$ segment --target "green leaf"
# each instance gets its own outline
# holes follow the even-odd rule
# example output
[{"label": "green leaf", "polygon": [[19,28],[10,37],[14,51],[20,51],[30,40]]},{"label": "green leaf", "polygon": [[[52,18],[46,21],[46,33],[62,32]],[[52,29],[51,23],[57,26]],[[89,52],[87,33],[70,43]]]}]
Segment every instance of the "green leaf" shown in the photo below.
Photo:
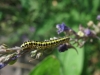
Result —
[{"label": "green leaf", "polygon": [[9,65],[13,65],[17,60],[18,59],[14,60],[13,60],[9,62]]},{"label": "green leaf", "polygon": [[92,12],[97,12],[98,9],[100,4],[100,0],[94,0],[92,1],[93,9],[92,7]]},{"label": "green leaf", "polygon": [[77,52],[73,49],[69,49],[68,51],[61,53],[58,54],[58,58],[60,59],[62,66],[62,75],[80,75],[83,67],[83,65],[84,53],[83,48],[77,48],[78,52],[78,55]]},{"label": "green leaf", "polygon": [[50,56],[46,58],[32,70],[29,75],[60,75],[60,64],[58,60],[53,56]]}]

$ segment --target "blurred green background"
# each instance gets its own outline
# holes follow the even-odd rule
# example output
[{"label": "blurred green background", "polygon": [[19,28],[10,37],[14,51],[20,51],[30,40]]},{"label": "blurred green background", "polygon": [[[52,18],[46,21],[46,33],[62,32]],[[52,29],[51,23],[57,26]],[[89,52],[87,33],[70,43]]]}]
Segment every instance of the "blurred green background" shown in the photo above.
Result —
[{"label": "blurred green background", "polygon": [[[0,44],[5,43],[11,47],[16,46],[20,46],[24,41],[29,40],[37,40],[42,41],[51,37],[58,36],[62,36],[57,34],[56,26],[57,24],[61,24],[63,22],[68,26],[72,28],[72,29],[76,31],[78,30],[78,26],[81,24],[86,27],[88,22],[88,21],[92,20],[96,25],[97,23],[97,22],[96,18],[99,13],[100,15],[100,0],[0,0]],[[79,53],[78,55],[74,50],[69,50],[63,53],[59,53],[59,52],[55,50],[54,54],[44,58],[46,59],[33,60],[30,56],[29,54],[22,56],[14,65],[5,67],[1,71],[2,75],[12,75],[100,75],[100,46],[99,48],[100,43],[97,39],[95,42],[91,43],[86,43],[84,47],[82,48],[80,48],[76,47]],[[34,61],[29,62],[30,59]]]}]

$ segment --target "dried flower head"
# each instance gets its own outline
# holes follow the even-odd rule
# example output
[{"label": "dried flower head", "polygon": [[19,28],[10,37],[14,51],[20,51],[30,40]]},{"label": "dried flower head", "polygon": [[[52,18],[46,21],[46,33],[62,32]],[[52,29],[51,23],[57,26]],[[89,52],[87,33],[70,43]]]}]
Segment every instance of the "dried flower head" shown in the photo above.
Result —
[{"label": "dried flower head", "polygon": [[93,21],[89,21],[87,24],[88,28],[89,27],[93,26],[94,22]]},{"label": "dried flower head", "polygon": [[82,31],[78,31],[77,35],[80,37],[84,37],[85,36],[83,32]]}]

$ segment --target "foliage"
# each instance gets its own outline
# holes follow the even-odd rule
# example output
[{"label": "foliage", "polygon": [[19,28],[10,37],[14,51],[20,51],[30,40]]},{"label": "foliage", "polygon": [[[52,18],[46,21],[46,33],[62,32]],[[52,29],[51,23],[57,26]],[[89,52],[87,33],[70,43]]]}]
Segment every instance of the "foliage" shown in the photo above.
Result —
[{"label": "foliage", "polygon": [[[57,58],[54,57],[56,56],[50,56],[46,58],[41,62],[41,63],[37,65],[35,69],[33,69],[30,73],[30,75],[40,75],[38,74],[45,75],[60,75],[60,64]],[[54,67],[55,67],[55,68],[54,69]]]},{"label": "foliage", "polygon": [[[58,36],[55,30],[56,24],[64,22],[68,26],[74,30],[77,31],[78,29],[78,25],[81,24],[86,27],[88,22],[88,21],[93,20],[96,25],[97,23],[96,17],[99,13],[100,15],[100,1],[98,0],[10,0],[12,1],[6,0],[0,0],[0,31],[1,29],[0,36],[0,43],[5,43],[9,45],[10,46],[20,46],[21,43],[29,39],[30,40],[43,40],[49,38],[53,36]],[[56,51],[55,55],[58,57],[59,61],[57,59],[58,67],[60,62],[61,65],[61,75],[67,75],[65,74],[72,75],[78,75],[82,74],[85,75],[89,75],[97,73],[98,68],[100,71],[100,62],[98,57],[100,56],[100,49],[98,43],[100,44],[100,42],[95,39],[93,39],[97,41],[95,41],[92,43],[85,43],[87,44],[83,47],[85,48],[77,48],[79,54],[74,53],[74,51],[72,52],[71,50],[67,51],[64,53],[57,53]],[[43,66],[45,66],[49,64],[55,60],[53,59],[48,57],[48,58],[39,64],[42,64],[35,68],[32,73],[31,71],[31,75],[34,71],[36,73],[39,67],[40,70],[39,71],[43,72],[48,68],[43,68]],[[72,66],[75,65],[78,67],[74,70],[72,70]],[[58,75],[56,72],[52,71],[49,72],[54,72],[55,75]],[[57,67],[52,68],[55,69],[57,69]],[[49,62],[44,62],[48,60]],[[47,67],[50,68],[50,66]],[[47,74],[49,75],[51,73]],[[63,35],[58,35],[61,36]],[[56,64],[55,62],[54,65]],[[75,74],[70,74],[73,73]],[[36,74],[39,75],[41,74]],[[95,64],[95,68],[94,66]],[[42,67],[42,71],[41,69]],[[100,34],[99,35],[100,37]],[[59,73],[60,71],[58,72]]]},{"label": "foliage", "polygon": [[70,49],[69,51],[62,53],[59,54],[58,57],[60,60],[62,66],[61,67],[61,71],[62,75],[81,75],[82,70],[83,66],[84,56],[84,50],[80,48],[77,48],[78,52],[78,55],[74,50]]}]

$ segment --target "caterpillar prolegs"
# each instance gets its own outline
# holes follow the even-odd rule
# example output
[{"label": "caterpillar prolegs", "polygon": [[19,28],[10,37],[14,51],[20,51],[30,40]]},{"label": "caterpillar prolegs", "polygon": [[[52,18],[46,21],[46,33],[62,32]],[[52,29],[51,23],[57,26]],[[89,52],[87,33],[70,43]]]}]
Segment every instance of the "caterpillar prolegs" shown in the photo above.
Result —
[{"label": "caterpillar prolegs", "polygon": [[20,46],[24,49],[22,50],[27,49],[40,50],[44,50],[53,48],[58,46],[62,44],[69,43],[70,38],[66,37],[62,37],[64,38],[60,38],[46,41],[29,41],[25,42]]},{"label": "caterpillar prolegs", "polygon": [[23,50],[28,49],[32,49],[31,54],[32,57],[37,56],[36,58],[39,58],[41,56],[39,55],[44,53],[48,54],[46,53],[50,54],[48,53],[52,52],[53,48],[58,47],[60,45],[67,43],[69,43],[70,38],[68,37],[64,37],[62,38],[58,38],[50,40],[42,41],[27,41],[22,44],[21,47]]}]

